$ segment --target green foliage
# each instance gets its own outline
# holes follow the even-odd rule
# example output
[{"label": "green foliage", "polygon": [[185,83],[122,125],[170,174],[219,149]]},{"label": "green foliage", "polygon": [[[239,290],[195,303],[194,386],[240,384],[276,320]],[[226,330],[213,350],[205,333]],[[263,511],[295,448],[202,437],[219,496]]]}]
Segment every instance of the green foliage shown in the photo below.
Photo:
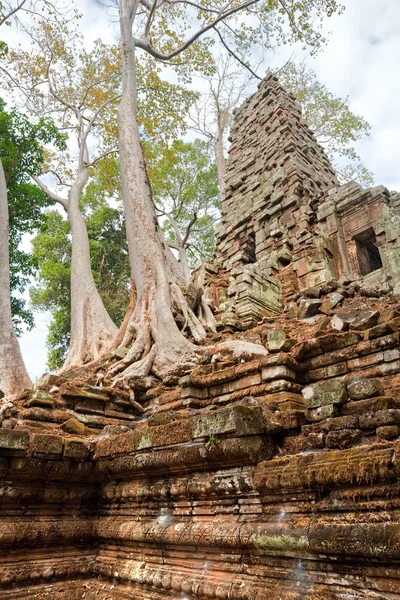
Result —
[{"label": "green foliage", "polygon": [[21,333],[21,327],[24,322],[30,329],[33,325],[33,314],[25,305],[25,301],[14,294],[24,291],[31,277],[37,269],[37,262],[33,256],[21,249],[20,245],[24,234],[31,234],[41,226],[44,218],[42,212],[43,207],[47,205],[47,197],[31,180],[30,176],[40,174],[44,156],[44,144],[52,143],[61,148],[65,143],[50,120],[40,119],[36,122],[32,122],[24,115],[14,110],[6,111],[4,102],[0,100],[0,157],[4,168],[8,192],[9,218],[10,264],[11,299],[13,320],[17,333]]},{"label": "green foliage", "polygon": [[210,447],[217,443],[217,438],[216,434],[211,434],[208,439],[206,443],[206,446]]},{"label": "green foliage", "polygon": [[[319,82],[316,73],[303,64],[297,65],[291,61],[279,75],[280,83],[297,98],[302,107],[303,115],[306,122],[314,132],[318,140],[324,147],[330,159],[337,166],[340,179],[343,183],[352,179],[367,187],[373,185],[373,175],[359,162],[360,158],[353,147],[353,143],[365,136],[369,136],[371,127],[365,119],[351,110],[349,99],[336,96],[329,91],[326,85]],[[347,159],[348,164],[344,164]]]},{"label": "green foliage", "polygon": [[[114,189],[113,179],[116,175],[116,166],[108,159],[107,176],[100,170],[87,187],[81,201],[81,209],[86,222],[90,241],[91,265],[95,281],[106,308],[114,322],[118,325],[122,322],[129,302],[129,264],[123,215],[119,200],[115,199],[116,208],[109,206],[109,188]],[[52,315],[47,339],[48,357],[48,366],[52,371],[62,366],[68,353],[70,334],[70,278],[71,244],[69,233],[69,224],[57,210],[51,210],[46,213],[47,217],[38,234],[33,240],[34,256],[39,265],[38,284],[30,290],[32,306],[38,310],[49,311]]]},{"label": "green foliage", "polygon": [[[197,139],[191,143],[175,140],[170,146],[150,145],[145,146],[148,160],[148,169],[156,208],[162,222],[167,239],[172,244],[179,244],[184,242],[189,264],[193,265],[198,259],[210,257],[215,246],[214,231],[214,223],[219,214],[219,195],[217,171],[214,158],[207,143]],[[195,214],[197,219],[193,223]]]}]

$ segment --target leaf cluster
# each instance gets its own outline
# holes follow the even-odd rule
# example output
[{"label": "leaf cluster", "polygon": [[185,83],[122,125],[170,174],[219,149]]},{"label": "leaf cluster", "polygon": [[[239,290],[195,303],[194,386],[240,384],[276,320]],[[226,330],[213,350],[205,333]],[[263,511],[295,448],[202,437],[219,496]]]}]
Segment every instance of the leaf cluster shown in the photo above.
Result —
[{"label": "leaf cluster", "polygon": [[33,316],[31,311],[27,308],[24,300],[14,294],[24,292],[31,276],[36,272],[37,262],[32,255],[21,248],[21,242],[25,234],[31,234],[40,227],[43,222],[42,208],[48,204],[48,200],[41,190],[31,182],[31,176],[40,173],[44,159],[44,145],[51,143],[60,148],[64,147],[65,141],[59,134],[52,120],[42,118],[34,122],[14,109],[7,111],[4,102],[0,100],[0,158],[3,164],[7,184],[9,212],[9,235],[11,299],[13,320],[17,333],[21,333],[21,327],[24,322],[30,329],[33,325]]},{"label": "leaf cluster", "polygon": [[215,245],[214,232],[214,224],[219,215],[219,194],[217,170],[213,156],[207,143],[196,138],[193,142],[185,142],[181,140],[175,140],[169,145],[146,145],[146,152],[149,176],[151,183],[156,210],[162,222],[162,226],[169,242],[173,245],[184,244],[189,261],[192,265],[201,258],[206,258],[211,255]]}]

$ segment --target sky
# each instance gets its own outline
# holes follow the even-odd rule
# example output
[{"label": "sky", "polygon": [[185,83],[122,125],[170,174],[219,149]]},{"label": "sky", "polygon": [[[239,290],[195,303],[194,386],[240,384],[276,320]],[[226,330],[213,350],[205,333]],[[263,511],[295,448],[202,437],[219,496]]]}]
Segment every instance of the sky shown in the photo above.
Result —
[{"label": "sky", "polygon": [[[391,190],[400,190],[400,112],[399,108],[400,88],[399,66],[400,60],[400,0],[341,0],[346,9],[343,14],[327,20],[324,31],[329,33],[327,47],[314,59],[307,59],[307,63],[316,72],[321,83],[325,83],[333,94],[349,97],[352,110],[364,117],[372,126],[371,136],[357,143],[356,148],[365,166],[373,172],[376,184],[382,184]],[[49,316],[42,313],[36,315],[36,328],[20,337],[21,349],[30,375],[34,380],[46,370],[46,355],[45,340]],[[106,10],[93,0],[80,0],[79,8],[83,14],[81,25],[88,44],[99,38],[106,42],[116,42],[118,38],[116,24],[112,24]],[[276,69],[283,65],[292,53],[292,47],[264,55],[264,65]],[[300,49],[295,49],[295,60],[301,60],[304,55]]]}]

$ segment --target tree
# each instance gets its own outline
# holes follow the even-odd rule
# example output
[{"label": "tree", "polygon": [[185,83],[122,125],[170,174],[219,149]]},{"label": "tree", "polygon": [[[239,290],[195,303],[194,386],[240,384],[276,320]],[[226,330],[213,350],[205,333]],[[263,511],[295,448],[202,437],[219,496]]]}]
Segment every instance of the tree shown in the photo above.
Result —
[{"label": "tree", "polygon": [[213,73],[201,75],[201,79],[206,83],[206,90],[195,104],[194,108],[189,115],[192,123],[191,128],[206,138],[214,149],[218,175],[220,198],[224,196],[226,168],[225,154],[224,150],[226,134],[233,120],[233,111],[245,97],[251,80],[254,76],[253,71],[239,64],[230,54],[219,56],[214,62],[215,68]]},{"label": "tree", "polygon": [[[303,117],[316,136],[319,143],[323,145],[330,159],[337,166],[339,178],[343,183],[353,179],[366,187],[372,186],[374,182],[372,173],[359,162],[360,158],[352,144],[363,137],[369,135],[371,126],[365,119],[351,110],[349,98],[342,98],[329,91],[326,85],[319,82],[316,73],[303,63],[297,65],[291,61],[278,74],[281,84],[296,97],[302,107]],[[341,158],[349,161],[347,165],[343,166]]]},{"label": "tree", "polygon": [[[11,63],[15,72],[12,82],[18,81],[18,88],[25,96],[25,105],[31,112],[50,112],[57,121],[59,129],[76,136],[77,152],[74,160],[68,160],[65,169],[65,157],[50,156],[47,171],[55,174],[57,187],[51,191],[41,178],[34,178],[40,188],[66,210],[71,228],[72,243],[71,290],[71,338],[69,354],[63,369],[66,369],[99,358],[112,348],[118,330],[107,313],[90,269],[89,241],[85,224],[79,209],[80,197],[89,179],[92,169],[102,158],[116,151],[116,123],[115,112],[120,89],[120,52],[118,46],[107,46],[97,39],[91,52],[82,49],[82,40],[71,28],[55,23],[33,28],[31,35],[35,45],[35,51],[14,51],[10,53]],[[157,71],[142,60],[139,68],[141,91],[138,101],[148,107],[141,124],[145,136],[151,136],[154,129],[167,136],[183,122],[183,118],[172,119],[175,113],[171,112],[173,101],[184,112],[194,95],[173,84],[160,83]],[[68,189],[68,199],[57,190]],[[177,122],[172,126],[172,120]]]},{"label": "tree", "polygon": [[219,203],[217,169],[209,150],[208,144],[196,138],[191,144],[176,139],[170,146],[160,145],[146,146],[146,153],[148,169],[157,215],[161,220],[163,229],[170,247],[177,251],[187,285],[190,281],[190,267],[197,261],[211,256],[214,246],[214,237],[213,224],[218,216]]},{"label": "tree", "polygon": [[[109,206],[109,195],[106,184],[103,180],[103,172],[98,172],[97,177],[90,182],[81,198],[80,207],[87,226],[90,243],[91,268],[95,282],[105,306],[113,321],[118,325],[122,323],[129,301],[129,267],[124,223],[119,204],[114,208]],[[32,304],[36,309],[51,312],[52,316],[46,343],[48,350],[48,367],[52,370],[61,368],[67,356],[70,338],[71,300],[69,280],[71,267],[71,242],[68,223],[58,211],[52,210],[47,212],[47,219],[32,242],[34,257],[40,266],[38,284],[31,288],[30,292]]]},{"label": "tree", "polygon": [[[23,362],[12,321],[12,310],[17,329],[23,320],[31,323],[31,314],[26,311],[23,300],[11,297],[11,292],[25,287],[26,282],[34,266],[30,256],[18,248],[24,233],[33,231],[39,224],[41,219],[40,210],[45,203],[45,195],[30,182],[30,177],[40,172],[44,154],[43,146],[51,141],[62,146],[64,141],[59,137],[55,127],[51,122],[41,119],[36,123],[32,123],[24,116],[13,110],[6,113],[4,103],[0,102],[0,157],[1,161],[0,178],[0,273],[0,383],[2,391],[8,394],[13,394],[31,385]],[[12,269],[10,278],[10,255]],[[9,243],[9,230],[12,234]]]},{"label": "tree", "polygon": [[[9,254],[9,213],[8,206],[7,185],[15,176],[15,168],[20,162],[19,149],[3,141],[2,156],[0,162],[0,383],[2,387],[2,393],[11,394],[17,393],[25,387],[30,387],[31,383],[24,364],[12,321],[12,307],[10,291],[11,286]],[[17,0],[16,3],[5,0],[0,3],[0,26],[10,24],[12,20],[16,19],[21,11],[28,8],[35,9],[28,0]],[[8,48],[4,42],[0,40],[0,55],[2,59],[7,56]],[[24,309],[22,305],[16,306],[14,302],[14,310],[20,310],[21,316]],[[3,161],[7,163],[7,157],[9,160],[5,174]],[[2,128],[7,123],[2,114]],[[43,4],[47,6],[53,6],[44,0]],[[12,285],[19,285],[14,279]],[[3,103],[0,110],[4,113]],[[34,142],[32,147],[36,148]],[[22,198],[19,194],[18,199]]]},{"label": "tree", "polygon": [[8,238],[9,240],[8,217],[7,186],[2,161],[0,161],[0,337],[0,382],[2,392],[6,395],[17,393],[24,388],[29,388],[31,383],[25,367],[20,349],[13,326],[11,312],[9,257]]},{"label": "tree", "polygon": [[13,320],[17,333],[21,333],[21,327],[23,323],[29,327],[33,326],[33,316],[31,311],[27,308],[23,299],[16,296],[14,292],[23,292],[37,266],[32,254],[28,253],[21,249],[20,243],[24,234],[33,233],[43,222],[42,208],[48,204],[47,196],[31,182],[31,175],[40,173],[44,155],[44,144],[51,142],[62,147],[65,142],[59,135],[52,122],[41,119],[35,123],[31,121],[24,115],[14,110],[7,112],[4,103],[0,99],[0,153],[6,173],[6,179],[8,191],[8,204],[10,237],[9,241],[11,302]]},{"label": "tree", "polygon": [[[326,14],[330,15],[340,8],[334,0],[317,0],[310,2],[275,0],[251,0],[226,3],[199,4],[183,0],[152,2],[145,0],[119,0],[122,62],[122,94],[118,110],[119,142],[121,174],[131,271],[137,292],[137,303],[122,343],[129,348],[127,355],[109,370],[109,375],[115,377],[115,383],[124,382],[130,377],[147,375],[151,370],[161,377],[184,371],[196,364],[200,351],[178,328],[174,315],[178,312],[184,317],[186,329],[197,341],[204,339],[206,331],[194,314],[183,295],[180,285],[184,279],[165,244],[157,222],[141,144],[137,115],[136,51],[140,49],[159,61],[190,65],[191,70],[201,69],[209,58],[207,50],[214,41],[208,37],[218,31],[225,43],[235,44],[236,53],[247,49],[257,41],[270,45],[273,34],[282,41],[300,40],[316,49],[321,45],[322,37],[314,25]],[[283,22],[286,18],[290,29],[283,28]]]},{"label": "tree", "polygon": [[[111,348],[117,329],[107,312],[96,287],[90,265],[90,250],[87,229],[79,207],[80,198],[89,178],[91,166],[115,149],[106,145],[114,141],[108,123],[113,121],[113,115],[118,97],[119,79],[116,73],[119,59],[117,49],[97,42],[90,53],[81,48],[81,40],[74,31],[64,25],[55,23],[34,27],[31,32],[34,49],[27,51],[10,51],[10,69],[16,70],[12,81],[18,81],[18,87],[26,96],[25,106],[31,113],[52,114],[60,131],[70,135],[70,143],[76,142],[76,156],[61,156],[56,153],[48,153],[46,171],[55,175],[58,189],[51,189],[38,177],[33,178],[38,186],[55,202],[61,205],[67,213],[72,237],[71,282],[71,344],[65,368],[76,366],[86,361],[96,359]],[[60,194],[67,191],[68,197]]]}]

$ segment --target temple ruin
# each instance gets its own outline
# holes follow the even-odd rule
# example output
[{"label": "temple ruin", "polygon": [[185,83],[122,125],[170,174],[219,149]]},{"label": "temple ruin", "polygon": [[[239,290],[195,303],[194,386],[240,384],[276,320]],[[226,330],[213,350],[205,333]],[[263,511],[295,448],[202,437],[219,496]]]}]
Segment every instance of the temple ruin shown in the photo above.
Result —
[{"label": "temple ruin", "polygon": [[281,311],[295,294],[333,279],[349,275],[370,283],[385,283],[396,293],[400,292],[400,195],[381,186],[363,190],[355,181],[340,186],[334,170],[321,147],[303,120],[300,107],[293,97],[284,90],[273,76],[269,76],[260,85],[258,91],[245,102],[237,112],[231,135],[232,141],[226,183],[226,195],[222,200],[221,221],[217,231],[216,261],[208,272],[215,275],[215,268],[228,274],[229,287],[223,297],[213,297],[226,316],[234,314],[240,320],[250,322]]},{"label": "temple ruin", "polygon": [[[202,364],[190,373],[163,381],[151,376],[131,380],[135,404],[127,391],[111,387],[103,380],[104,364],[92,364],[59,376],[48,375],[14,401],[0,400],[0,509],[0,599],[5,600],[326,600],[400,600],[400,295],[399,195],[381,186],[365,190],[353,182],[341,186],[322,148],[302,120],[300,108],[270,75],[236,113],[215,258],[195,274],[218,317],[218,333],[210,335]],[[245,361],[228,352],[232,338],[254,343]],[[212,354],[212,343],[227,341],[227,355]]]}]

